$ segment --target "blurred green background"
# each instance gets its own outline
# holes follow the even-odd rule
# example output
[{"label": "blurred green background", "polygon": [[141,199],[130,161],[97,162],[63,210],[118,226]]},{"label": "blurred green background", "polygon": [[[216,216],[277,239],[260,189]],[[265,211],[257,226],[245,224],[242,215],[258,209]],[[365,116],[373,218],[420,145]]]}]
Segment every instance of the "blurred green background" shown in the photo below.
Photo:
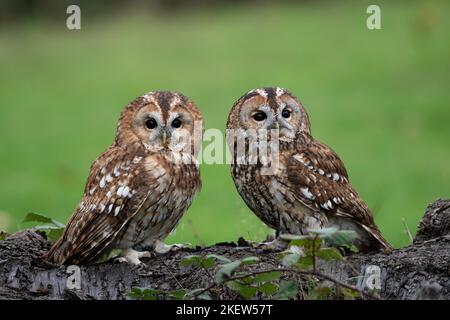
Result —
[{"label": "blurred green background", "polygon": [[[450,197],[450,87],[450,3],[446,1],[375,1],[381,7],[382,30],[369,31],[366,27],[366,7],[374,1],[316,2],[234,1],[229,4],[187,6],[174,2],[167,6],[142,5],[135,1],[130,5],[116,3],[112,8],[98,6],[92,9],[86,1],[81,4],[82,30],[70,32],[65,26],[65,7],[52,8],[51,14],[42,9],[4,14],[0,27],[0,229],[12,231],[28,226],[21,223],[26,212],[36,211],[66,222],[80,199],[90,164],[112,142],[117,119],[124,105],[141,94],[156,89],[177,89],[193,99],[202,110],[207,128],[224,129],[228,113],[234,101],[251,88],[263,86],[283,86],[298,96],[309,112],[314,136],[332,147],[344,160],[353,184],[372,209],[383,234],[397,247],[409,244],[405,224],[414,232],[427,204],[439,197]],[[202,165],[203,189],[169,241],[203,244],[235,240],[240,236],[261,241],[270,232],[247,208],[237,193],[230,177],[228,165]]]}]

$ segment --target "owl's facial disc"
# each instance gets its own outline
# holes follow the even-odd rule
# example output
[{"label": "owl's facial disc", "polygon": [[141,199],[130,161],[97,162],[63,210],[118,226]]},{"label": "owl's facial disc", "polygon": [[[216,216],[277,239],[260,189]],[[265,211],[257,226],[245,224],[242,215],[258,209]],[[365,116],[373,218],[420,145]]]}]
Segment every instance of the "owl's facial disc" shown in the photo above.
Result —
[{"label": "owl's facial disc", "polygon": [[279,99],[277,113],[277,119],[279,126],[279,136],[281,140],[290,141],[295,137],[300,120],[301,115],[301,111],[299,107],[294,100],[290,99],[286,100]]},{"label": "owl's facial disc", "polygon": [[295,101],[287,96],[283,96],[277,99],[273,102],[270,105],[267,100],[260,96],[256,96],[247,100],[242,106],[240,116],[241,123],[245,129],[253,129],[257,130],[261,129],[270,130],[279,130],[279,138],[286,141],[292,140],[295,136],[301,115],[301,109]]},{"label": "owl's facial disc", "polygon": [[191,148],[191,142],[193,138],[192,136],[194,131],[194,122],[191,114],[181,107],[176,109],[175,107],[173,111],[169,111],[166,123],[166,129],[169,138],[167,147],[173,151],[182,152],[180,151],[190,152]]},{"label": "owl's facial disc", "polygon": [[164,142],[167,136],[163,119],[161,114],[157,111],[150,107],[144,107],[136,114],[134,123],[133,124],[133,130],[137,136],[147,149],[154,151],[158,151],[164,148]]}]

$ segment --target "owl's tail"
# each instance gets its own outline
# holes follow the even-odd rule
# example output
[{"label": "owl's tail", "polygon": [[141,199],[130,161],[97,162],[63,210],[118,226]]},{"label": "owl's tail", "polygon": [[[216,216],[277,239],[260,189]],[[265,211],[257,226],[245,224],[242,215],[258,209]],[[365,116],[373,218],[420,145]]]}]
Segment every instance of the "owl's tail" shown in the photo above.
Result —
[{"label": "owl's tail", "polygon": [[375,230],[374,228],[370,228],[364,225],[363,224],[364,229],[370,233],[370,234],[378,243],[379,244],[378,249],[383,251],[388,252],[392,251],[394,249],[392,245],[383,237],[377,227]]},{"label": "owl's tail", "polygon": [[66,251],[68,244],[63,238],[61,238],[56,242],[55,242],[51,249],[45,254],[41,258],[55,264],[60,265],[64,264],[66,257],[64,253]]}]

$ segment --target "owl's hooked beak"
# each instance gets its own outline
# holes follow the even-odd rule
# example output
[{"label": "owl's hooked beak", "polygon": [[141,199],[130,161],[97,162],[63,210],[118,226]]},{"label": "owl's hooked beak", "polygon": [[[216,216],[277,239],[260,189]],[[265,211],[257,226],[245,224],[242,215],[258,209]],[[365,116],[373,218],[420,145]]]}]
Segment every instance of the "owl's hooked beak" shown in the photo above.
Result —
[{"label": "owl's hooked beak", "polygon": [[164,129],[162,133],[162,143],[164,147],[167,147],[168,143],[168,134],[166,129]]},{"label": "owl's hooked beak", "polygon": [[274,121],[273,123],[272,121],[272,125],[271,123],[268,128],[269,130],[272,129],[278,130],[280,126],[279,125],[278,121]]}]

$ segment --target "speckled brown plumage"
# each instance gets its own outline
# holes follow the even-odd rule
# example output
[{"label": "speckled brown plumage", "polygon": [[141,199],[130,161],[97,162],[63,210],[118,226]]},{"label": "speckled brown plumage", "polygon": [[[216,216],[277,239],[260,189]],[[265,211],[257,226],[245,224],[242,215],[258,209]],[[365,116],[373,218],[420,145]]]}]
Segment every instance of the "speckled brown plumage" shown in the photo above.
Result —
[{"label": "speckled brown plumage", "polygon": [[[136,257],[144,256],[138,252],[155,246],[158,241],[162,241],[173,230],[199,190],[201,185],[199,170],[193,146],[201,142],[201,133],[198,141],[194,141],[194,123],[202,129],[202,118],[199,110],[192,102],[180,93],[173,92],[157,91],[138,97],[127,106],[121,114],[114,143],[92,163],[82,200],[69,221],[61,238],[46,255],[47,259],[57,264],[82,264],[94,262],[103,254],[112,249],[137,250]],[[190,134],[192,145],[191,152],[177,149],[179,141],[175,137],[182,128]],[[181,123],[179,128],[172,127],[175,119],[179,119]],[[138,259],[133,258],[131,263],[139,263]]]},{"label": "speckled brown plumage", "polygon": [[[351,185],[344,165],[338,156],[332,149],[311,137],[309,118],[304,108],[294,95],[282,88],[262,88],[252,90],[240,98],[234,105],[229,115],[227,126],[228,130],[249,130],[276,129],[279,136],[279,154],[278,161],[272,156],[267,163],[258,159],[257,163],[239,163],[234,145],[230,143],[234,156],[232,167],[232,176],[238,191],[247,205],[263,222],[280,233],[303,234],[309,228],[321,228],[333,225],[341,228],[355,230],[358,236],[353,243],[362,251],[366,251],[391,248],[388,242],[384,239],[376,226],[370,210]],[[276,168],[272,174],[262,173],[270,165]],[[237,139],[230,139],[234,144]]]}]

